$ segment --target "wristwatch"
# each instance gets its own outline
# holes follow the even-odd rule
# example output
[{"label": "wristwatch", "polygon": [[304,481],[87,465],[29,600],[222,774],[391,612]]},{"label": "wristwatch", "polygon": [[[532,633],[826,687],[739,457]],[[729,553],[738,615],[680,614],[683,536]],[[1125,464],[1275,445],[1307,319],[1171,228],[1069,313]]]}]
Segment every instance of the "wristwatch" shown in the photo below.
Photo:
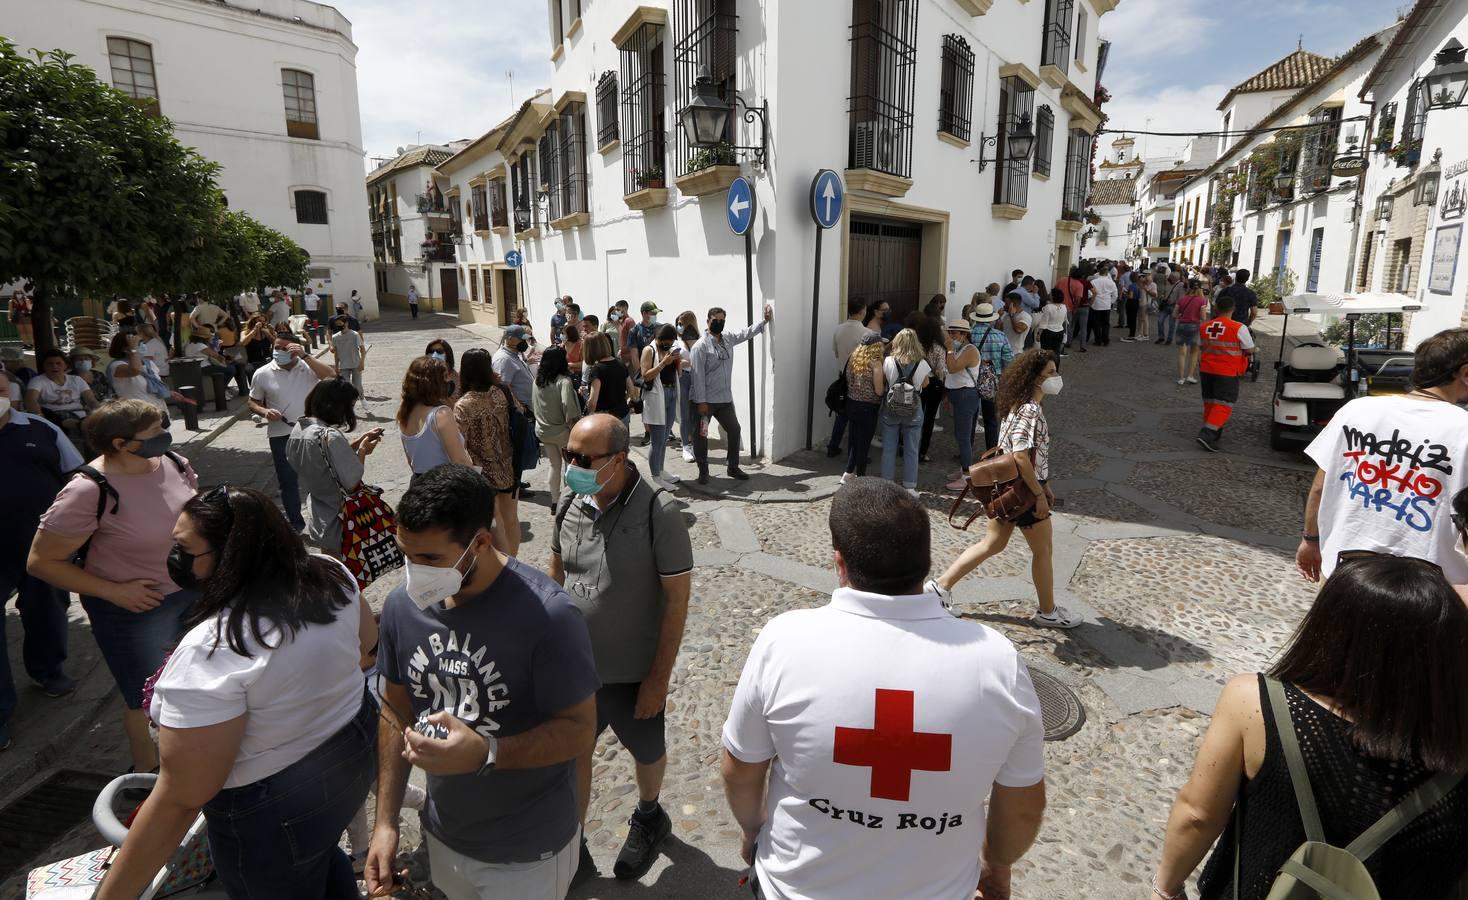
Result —
[{"label": "wristwatch", "polygon": [[498,738],[492,735],[486,738],[487,752],[486,760],[481,767],[477,770],[476,775],[482,776],[494,770],[496,766],[498,751]]},{"label": "wristwatch", "polygon": [[1302,534],[1302,541],[1310,543],[1320,543],[1320,534],[1306,534]]}]

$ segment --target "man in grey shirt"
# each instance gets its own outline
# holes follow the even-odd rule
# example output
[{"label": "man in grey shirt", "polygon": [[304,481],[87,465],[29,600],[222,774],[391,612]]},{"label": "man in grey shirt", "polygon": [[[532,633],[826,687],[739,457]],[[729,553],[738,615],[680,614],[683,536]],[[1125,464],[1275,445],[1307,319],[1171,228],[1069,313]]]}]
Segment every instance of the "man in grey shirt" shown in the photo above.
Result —
[{"label": "man in grey shirt", "polygon": [[[567,590],[587,621],[600,687],[596,696],[598,736],[608,725],[634,760],[639,802],[630,819],[628,835],[614,865],[614,876],[625,881],[639,879],[654,862],[658,845],[671,833],[671,819],[658,802],[667,762],[663,711],[672,671],[683,636],[693,565],[690,537],[676,500],[652,481],[644,479],[628,459],[629,436],[626,426],[613,415],[597,414],[582,419],[572,428],[566,445],[568,490],[557,505],[549,574]],[[578,761],[580,812],[585,819],[591,785],[592,747]],[[577,880],[590,876],[595,865],[583,840]]]},{"label": "man in grey shirt", "polygon": [[523,326],[512,325],[505,329],[501,346],[494,354],[492,363],[495,373],[505,384],[519,403],[526,409],[530,409],[533,402],[534,377],[523,356],[528,349],[528,336]]},{"label": "man in grey shirt", "polygon": [[708,484],[708,445],[707,434],[709,418],[717,419],[727,439],[727,475],[738,480],[747,480],[749,476],[738,467],[741,431],[732,398],[732,349],[762,332],[773,318],[772,306],[766,304],[762,321],[734,333],[725,334],[726,311],[718,307],[711,308],[708,314],[706,335],[695,344],[690,353],[691,373],[690,401],[696,408],[699,418],[694,437],[695,458],[699,471],[698,484]]}]

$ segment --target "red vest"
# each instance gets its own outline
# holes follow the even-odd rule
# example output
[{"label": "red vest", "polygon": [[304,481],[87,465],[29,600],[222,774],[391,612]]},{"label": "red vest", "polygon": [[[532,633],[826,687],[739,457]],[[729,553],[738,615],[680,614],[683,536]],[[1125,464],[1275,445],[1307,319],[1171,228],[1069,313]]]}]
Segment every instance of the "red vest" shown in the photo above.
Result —
[{"label": "red vest", "polygon": [[1238,336],[1243,324],[1226,315],[1203,323],[1200,329],[1201,352],[1200,371],[1209,374],[1227,376],[1241,376],[1247,371],[1248,360]]}]

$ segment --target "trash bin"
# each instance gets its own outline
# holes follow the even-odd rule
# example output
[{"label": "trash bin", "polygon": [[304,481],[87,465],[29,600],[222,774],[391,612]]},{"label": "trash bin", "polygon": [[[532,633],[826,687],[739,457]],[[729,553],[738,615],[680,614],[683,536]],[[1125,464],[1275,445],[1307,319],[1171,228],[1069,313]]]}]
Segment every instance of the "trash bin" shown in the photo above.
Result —
[{"label": "trash bin", "polygon": [[187,428],[197,429],[197,412],[204,402],[205,395],[203,387],[203,360],[196,358],[178,358],[169,361],[169,381],[174,390],[195,401],[196,405],[181,404]]}]

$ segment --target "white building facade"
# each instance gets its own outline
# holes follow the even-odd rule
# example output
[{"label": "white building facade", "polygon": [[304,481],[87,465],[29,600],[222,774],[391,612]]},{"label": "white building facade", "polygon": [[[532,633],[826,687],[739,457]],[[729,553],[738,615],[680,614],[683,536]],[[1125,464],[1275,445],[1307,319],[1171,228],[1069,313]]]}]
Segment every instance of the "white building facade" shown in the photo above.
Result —
[{"label": "white building facade", "polygon": [[362,189],[363,155],[352,25],[332,7],[303,0],[251,0],[248,8],[203,0],[50,0],[11,4],[2,31],[21,50],[62,48],[96,72],[99,78],[151,106],[172,122],[178,140],[221,166],[218,181],[232,207],[289,236],[311,255],[309,279],[319,294],[347,297],[354,288],[362,294],[368,317],[376,317],[366,199]]},{"label": "white building facade", "polygon": [[457,312],[458,290],[455,219],[434,168],[454,155],[449,146],[422,145],[406,149],[367,175],[367,193],[374,262],[374,285],[378,304],[406,309],[409,289],[415,289],[423,311]]},{"label": "white building facade", "polygon": [[[1090,188],[1091,141],[1101,117],[1093,98],[1105,51],[1096,30],[1118,0],[856,0],[838,5],[750,0],[670,0],[656,7],[627,0],[548,0],[554,76],[549,92],[529,103],[493,137],[503,162],[451,160],[440,168],[463,195],[469,172],[484,174],[491,235],[472,266],[501,266],[511,245],[525,256],[517,285],[539,330],[552,314],[552,298],[569,293],[586,311],[601,314],[616,300],[657,302],[666,322],[685,309],[704,319],[710,307],[724,307],[732,328],[743,327],[769,301],[776,309],[774,327],[754,344],[754,366],[741,350],[734,387],[739,414],[760,456],[779,458],[805,445],[809,407],[816,441],[830,425],[819,400],[836,371],[829,341],[850,297],[887,301],[900,316],[941,294],[954,314],[973,292],[1021,267],[1049,280],[1079,257],[1078,238]],[[691,147],[678,122],[701,74],[711,79],[705,90],[735,107],[721,146]],[[847,192],[842,216],[823,238],[819,272],[810,200],[812,180],[822,168],[841,172]],[[747,297],[745,242],[727,226],[726,188],[738,174],[752,182],[755,205]],[[1010,158],[1006,134],[1020,131],[1023,119],[1037,139],[1029,159]],[[496,171],[504,173],[505,234],[494,226]],[[814,343],[818,366],[813,390],[807,366]]]}]

